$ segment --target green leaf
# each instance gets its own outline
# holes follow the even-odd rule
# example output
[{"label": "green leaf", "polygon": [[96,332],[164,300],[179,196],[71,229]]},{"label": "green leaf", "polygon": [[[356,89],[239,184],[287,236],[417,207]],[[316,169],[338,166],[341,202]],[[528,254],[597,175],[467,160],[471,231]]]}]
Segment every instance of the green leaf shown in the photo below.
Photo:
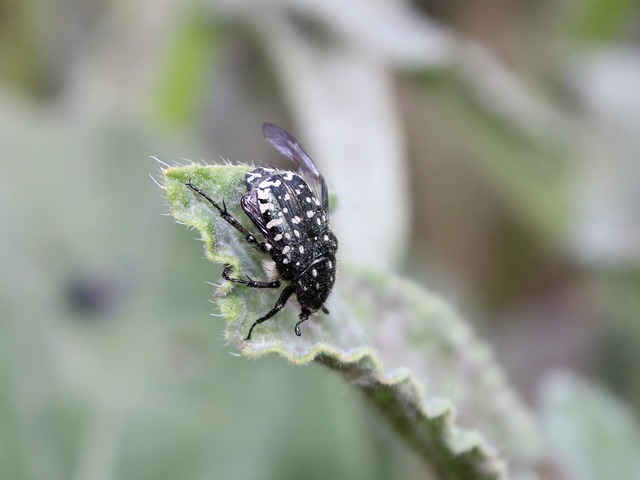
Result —
[{"label": "green leaf", "polygon": [[542,388],[542,406],[544,425],[550,448],[555,452],[568,478],[578,478],[586,480],[609,479],[640,479],[640,433],[634,413],[631,408],[600,386],[592,384],[568,372],[558,372],[548,376]]},{"label": "green leaf", "polygon": [[216,68],[224,28],[216,22],[202,5],[195,4],[187,10],[168,42],[168,47],[160,69],[155,95],[156,114],[163,120],[176,126],[188,125],[199,116],[206,93],[211,86],[210,81]]},{"label": "green leaf", "polygon": [[576,15],[575,21],[577,34],[587,40],[603,42],[611,42],[616,41],[623,37],[633,24],[634,12],[637,12],[637,2],[634,0],[588,0],[582,3],[575,9]]},{"label": "green leaf", "polygon": [[[389,274],[369,270],[340,259],[338,280],[328,304],[330,315],[316,314],[302,326],[302,338],[293,333],[300,307],[293,300],[273,318],[255,328],[250,341],[245,340],[250,325],[273,306],[278,294],[270,290],[256,290],[221,280],[215,299],[226,322],[225,338],[245,356],[254,358],[275,352],[297,366],[316,362],[338,372],[376,407],[402,438],[416,449],[440,479],[487,479],[506,478],[507,465],[490,445],[498,445],[509,460],[509,469],[518,475],[526,473],[535,479],[534,465],[539,459],[539,437],[530,414],[507,385],[501,371],[494,363],[489,349],[475,338],[469,328],[445,302],[412,283]],[[184,185],[190,180],[218,203],[224,201],[230,212],[251,232],[253,225],[241,209],[239,199],[247,189],[243,178],[250,167],[245,165],[206,166],[191,165],[165,169],[165,191],[175,219],[199,230],[204,241],[206,255],[213,262],[232,265],[237,275],[248,275],[256,279],[266,278],[260,264],[265,257],[250,247],[236,230],[223,220],[213,205]]]}]

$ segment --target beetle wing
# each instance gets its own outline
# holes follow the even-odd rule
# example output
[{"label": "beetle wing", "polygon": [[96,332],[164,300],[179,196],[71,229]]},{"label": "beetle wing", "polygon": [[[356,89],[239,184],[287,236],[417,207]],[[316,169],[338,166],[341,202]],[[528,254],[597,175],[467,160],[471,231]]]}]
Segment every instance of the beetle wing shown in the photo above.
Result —
[{"label": "beetle wing", "polygon": [[273,175],[266,180],[270,185],[264,188],[258,187],[250,191],[241,198],[241,207],[267,240],[277,252],[281,252],[287,245],[291,247],[307,241],[307,237],[318,235],[322,228],[326,228],[327,220],[326,214],[321,209],[316,196],[302,177],[285,172]]},{"label": "beetle wing", "polygon": [[300,173],[314,189],[321,202],[323,210],[326,212],[328,208],[328,191],[325,179],[320,173],[314,163],[309,156],[294,138],[287,132],[281,128],[271,123],[263,123],[263,133],[266,140],[277,150],[284,155],[292,160],[298,165]]},{"label": "beetle wing", "polygon": [[260,211],[259,202],[256,190],[252,190],[241,198],[241,205],[244,211],[259,229],[263,235],[267,236],[267,230],[263,215]]}]

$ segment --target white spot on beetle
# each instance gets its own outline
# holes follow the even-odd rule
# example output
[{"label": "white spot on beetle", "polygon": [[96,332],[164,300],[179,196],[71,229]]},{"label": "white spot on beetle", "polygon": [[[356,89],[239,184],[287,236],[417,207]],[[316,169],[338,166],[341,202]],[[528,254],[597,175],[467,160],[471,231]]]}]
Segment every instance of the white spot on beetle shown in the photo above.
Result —
[{"label": "white spot on beetle", "polygon": [[[308,218],[312,218],[315,214],[316,213],[312,210],[308,210],[306,213]],[[318,219],[318,224],[319,222],[319,217]]]},{"label": "white spot on beetle", "polygon": [[283,219],[282,217],[277,217],[279,218],[273,219],[267,223],[266,228],[269,230],[276,226],[278,226],[282,224],[284,220]]},{"label": "white spot on beetle", "polygon": [[312,269],[312,275],[313,277],[317,277],[318,273],[316,269]]},{"label": "white spot on beetle", "polygon": [[299,247],[299,251],[301,254],[304,253],[304,247],[302,245]]},{"label": "white spot on beetle", "polygon": [[292,248],[288,245],[287,245],[283,248],[282,253],[286,255],[291,249]]},{"label": "white spot on beetle", "polygon": [[279,233],[275,235],[274,238],[275,241],[278,241],[282,240],[283,236],[283,235]]},{"label": "white spot on beetle", "polygon": [[280,276],[275,263],[273,260],[269,259],[270,260],[263,260],[262,265],[263,263],[263,269],[266,274],[268,279],[271,281],[277,280]]},{"label": "white spot on beetle", "polygon": [[262,189],[267,189],[270,187],[279,187],[282,183],[278,178],[274,181],[270,181],[267,179],[268,180],[264,180],[257,186]]},{"label": "white spot on beetle", "polygon": [[274,207],[273,204],[268,202],[269,203],[260,203],[259,205],[260,213],[264,213],[267,211],[273,210]]}]

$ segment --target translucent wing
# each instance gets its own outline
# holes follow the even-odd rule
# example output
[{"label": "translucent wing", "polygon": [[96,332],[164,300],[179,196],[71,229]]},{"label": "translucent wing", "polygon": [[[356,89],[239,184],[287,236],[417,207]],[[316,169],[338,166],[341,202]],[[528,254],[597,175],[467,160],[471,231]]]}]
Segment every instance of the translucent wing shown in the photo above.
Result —
[{"label": "translucent wing", "polygon": [[271,123],[263,123],[263,133],[266,140],[276,149],[281,153],[295,162],[299,167],[300,173],[315,191],[321,202],[323,210],[326,212],[328,207],[328,194],[326,182],[309,156],[299,144],[291,135],[281,128]]}]

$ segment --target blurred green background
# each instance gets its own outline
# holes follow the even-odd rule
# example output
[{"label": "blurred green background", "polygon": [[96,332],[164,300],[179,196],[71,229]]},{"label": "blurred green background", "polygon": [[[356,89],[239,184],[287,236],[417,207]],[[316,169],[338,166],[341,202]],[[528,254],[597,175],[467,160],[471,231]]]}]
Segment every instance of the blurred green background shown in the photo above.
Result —
[{"label": "blurred green background", "polygon": [[0,366],[0,478],[6,479],[425,478],[421,464],[343,381],[316,366],[292,368],[276,357],[249,362],[224,343],[208,282],[219,282],[220,268],[205,261],[195,233],[173,223],[158,185],[160,163],[219,160],[281,162],[262,139],[262,121],[279,123],[297,137],[319,165],[339,199],[334,223],[345,256],[408,276],[449,298],[490,342],[513,383],[534,408],[541,408],[540,384],[557,368],[577,371],[619,397],[637,420],[640,388],[640,7],[633,1],[536,2],[512,0],[444,2],[245,0],[188,1],[0,0]]}]

